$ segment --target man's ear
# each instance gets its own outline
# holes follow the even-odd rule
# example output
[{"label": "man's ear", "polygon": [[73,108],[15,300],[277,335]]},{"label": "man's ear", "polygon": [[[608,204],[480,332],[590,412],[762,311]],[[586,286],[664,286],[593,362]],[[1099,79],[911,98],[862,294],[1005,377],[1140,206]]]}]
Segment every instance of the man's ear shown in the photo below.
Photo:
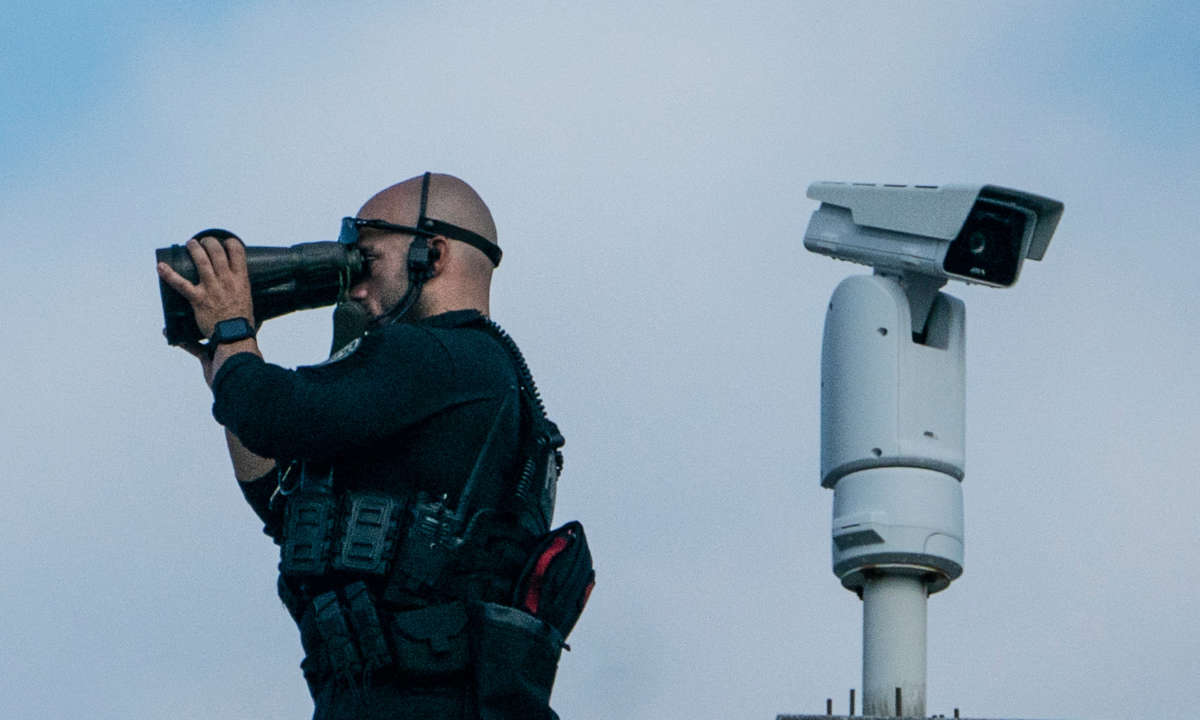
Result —
[{"label": "man's ear", "polygon": [[440,274],[446,261],[448,244],[447,240],[444,236],[438,235],[428,240],[430,251],[430,259],[433,264],[433,271],[435,275]]}]

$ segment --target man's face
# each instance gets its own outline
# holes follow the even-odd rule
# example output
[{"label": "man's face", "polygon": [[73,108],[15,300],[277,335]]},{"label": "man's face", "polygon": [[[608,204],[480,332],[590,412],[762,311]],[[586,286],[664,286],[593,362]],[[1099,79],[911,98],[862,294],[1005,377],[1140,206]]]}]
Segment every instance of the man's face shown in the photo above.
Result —
[{"label": "man's face", "polygon": [[401,233],[395,233],[369,228],[361,228],[358,246],[364,258],[364,274],[362,279],[350,288],[350,298],[364,306],[372,319],[377,319],[399,302],[408,289],[407,266],[407,252],[413,236]]}]

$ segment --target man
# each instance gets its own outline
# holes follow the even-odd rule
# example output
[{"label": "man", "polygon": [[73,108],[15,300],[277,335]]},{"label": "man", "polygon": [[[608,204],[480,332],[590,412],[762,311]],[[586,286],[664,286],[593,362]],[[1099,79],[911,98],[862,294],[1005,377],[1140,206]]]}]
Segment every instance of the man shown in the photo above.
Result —
[{"label": "man", "polygon": [[364,274],[347,293],[372,319],[369,330],[321,364],[292,371],[265,363],[254,336],[253,304],[244,248],[239,239],[216,231],[187,242],[198,271],[194,285],[164,264],[157,266],[161,279],[188,300],[207,343],[183,346],[199,359],[214,394],[213,414],[224,427],[236,477],[248,501],[281,548],[279,594],[299,625],[306,656],[302,666],[316,705],[314,718],[555,718],[547,703],[560,649],[591,585],[572,601],[568,620],[536,620],[544,578],[538,577],[528,603],[521,603],[522,570],[548,563],[528,561],[548,527],[557,467],[536,478],[531,435],[552,467],[562,440],[544,414],[517,347],[488,319],[491,274],[501,258],[491,213],[472,188],[454,176],[427,173],[382,190],[343,223],[343,242],[355,244],[364,258]]}]

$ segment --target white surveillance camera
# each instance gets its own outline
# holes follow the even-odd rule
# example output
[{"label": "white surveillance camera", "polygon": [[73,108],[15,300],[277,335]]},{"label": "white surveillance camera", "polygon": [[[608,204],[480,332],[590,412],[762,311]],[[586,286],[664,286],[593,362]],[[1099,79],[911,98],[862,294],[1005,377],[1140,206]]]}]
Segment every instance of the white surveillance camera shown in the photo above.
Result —
[{"label": "white surveillance camera", "polygon": [[882,272],[912,273],[997,287],[1008,287],[1015,283],[1024,259],[1041,260],[1063,212],[1063,203],[1038,195],[992,185],[899,185],[860,183],[817,182],[810,185],[806,196],[822,203],[812,217],[805,234],[805,247],[812,251],[871,266]]}]

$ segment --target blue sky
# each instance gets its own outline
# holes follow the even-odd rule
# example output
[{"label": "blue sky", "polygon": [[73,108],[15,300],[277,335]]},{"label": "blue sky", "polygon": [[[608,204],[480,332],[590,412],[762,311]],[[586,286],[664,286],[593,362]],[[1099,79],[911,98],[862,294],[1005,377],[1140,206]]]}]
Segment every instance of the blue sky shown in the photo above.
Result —
[{"label": "blue sky", "polygon": [[[151,252],[209,226],[227,226],[258,246],[333,238],[339,220],[380,187],[431,168],[468,179],[493,208],[506,256],[494,293],[494,314],[520,343],[569,445],[557,519],[583,519],[596,552],[600,582],[561,669],[554,705],[564,718],[761,717],[822,710],[859,683],[861,605],[829,572],[829,492],[818,487],[818,380],[822,311],[838,281],[863,269],[803,251],[809,181],[994,182],[1062,199],[1067,211],[1043,263],[1028,263],[1015,289],[945,288],[968,303],[967,543],[965,576],[930,601],[928,711],[977,717],[1180,717],[1200,668],[1196,510],[1197,304],[1200,10],[1174,3],[620,3],[599,8],[543,3],[302,3],[54,4],[0,9],[0,175],[6,351],[0,383],[3,472],[0,587],[0,717],[307,717],[296,632],[273,596],[274,551],[239,498],[194,360],[164,345]],[[268,358],[287,366],[319,361],[328,345],[329,313],[313,311],[271,321],[260,338]]]},{"label": "blue sky", "polygon": [[138,53],[147,36],[163,25],[178,24],[201,32],[220,23],[220,3],[206,3],[203,8],[186,3],[143,3],[121,2],[79,3],[50,2],[33,4],[7,3],[0,12],[4,50],[0,58],[0,80],[7,100],[0,112],[0,130],[6,140],[0,149],[6,179],[17,177],[17,170],[27,171],[57,138],[66,135],[90,135],[88,125],[96,108],[109,107],[128,90],[131,75],[137,71]]}]

